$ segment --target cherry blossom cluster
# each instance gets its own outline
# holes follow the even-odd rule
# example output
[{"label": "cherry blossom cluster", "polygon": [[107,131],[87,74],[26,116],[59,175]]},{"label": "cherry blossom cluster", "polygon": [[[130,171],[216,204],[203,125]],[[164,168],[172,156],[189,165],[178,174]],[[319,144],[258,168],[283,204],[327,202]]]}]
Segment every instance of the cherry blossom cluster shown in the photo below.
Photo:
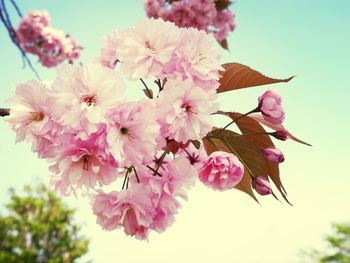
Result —
[{"label": "cherry blossom cluster", "polygon": [[18,28],[16,31],[16,39],[25,52],[37,55],[42,65],[48,67],[54,67],[66,60],[70,61],[79,57],[80,48],[73,37],[64,34],[62,31],[50,26],[50,18],[48,12],[35,10],[27,13],[27,15],[20,20]]},{"label": "cherry blossom cluster", "polygon": [[217,8],[214,0],[178,0],[174,1],[168,0],[145,0],[145,9],[148,17],[159,18],[173,22],[180,27],[191,27],[203,30],[209,33],[213,33],[216,39],[219,41],[225,40],[229,33],[235,29],[234,14],[227,8]]},{"label": "cherry blossom cluster", "polygon": [[[50,163],[50,169],[54,174],[52,181],[54,187],[64,195],[68,195],[88,191],[92,197],[92,207],[98,223],[106,230],[122,228],[126,234],[141,239],[146,239],[151,231],[163,232],[172,224],[181,205],[181,199],[187,199],[187,190],[194,185],[197,178],[211,189],[222,191],[235,187],[242,179],[245,167],[234,154],[218,151],[207,156],[200,142],[213,128],[212,115],[218,111],[217,96],[221,51],[211,34],[196,29],[178,28],[175,24],[158,19],[147,19],[126,30],[117,30],[107,37],[98,59],[86,66],[66,64],[59,67],[56,78],[52,83],[32,81],[17,85],[15,96],[9,100],[11,112],[6,118],[17,135],[17,141],[31,142],[33,152]],[[282,123],[284,115],[280,96],[273,91],[268,91],[259,98],[258,109],[265,118],[274,123]],[[271,188],[266,178],[258,176],[253,183],[254,190],[263,195],[270,194]],[[135,82],[127,89],[143,88],[147,97],[139,101],[131,101],[126,95],[126,89],[131,80]],[[281,162],[285,159],[280,151],[271,148],[263,151],[270,162]],[[106,193],[106,185],[115,190]]]}]

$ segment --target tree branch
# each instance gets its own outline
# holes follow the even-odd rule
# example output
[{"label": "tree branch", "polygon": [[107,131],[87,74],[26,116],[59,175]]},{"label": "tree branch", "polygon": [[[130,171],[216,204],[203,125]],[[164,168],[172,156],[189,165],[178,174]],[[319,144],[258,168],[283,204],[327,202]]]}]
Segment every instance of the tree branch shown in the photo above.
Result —
[{"label": "tree branch", "polygon": [[10,114],[10,109],[0,108],[0,117],[3,117],[11,115]]}]

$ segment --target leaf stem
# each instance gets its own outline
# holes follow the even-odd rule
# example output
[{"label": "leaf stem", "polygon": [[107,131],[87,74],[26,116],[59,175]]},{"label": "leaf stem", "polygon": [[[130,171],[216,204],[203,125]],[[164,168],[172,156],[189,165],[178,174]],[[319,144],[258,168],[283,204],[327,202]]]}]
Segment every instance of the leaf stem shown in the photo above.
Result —
[{"label": "leaf stem", "polygon": [[260,111],[259,108],[259,107],[256,108],[240,116],[233,120],[223,128],[219,130],[219,132],[215,135],[219,135],[223,132],[222,131],[226,130],[229,126],[236,122],[240,119],[244,117],[249,115],[250,114],[255,113]]},{"label": "leaf stem", "polygon": [[[5,2],[6,1],[2,0],[0,2],[0,20],[3,24],[4,25],[11,40],[13,44],[17,47],[21,54],[22,58],[24,64],[23,67],[27,64],[32,71],[36,76],[39,81],[40,77],[38,73],[35,69],[27,55],[20,45],[17,39],[16,33],[12,25],[11,20],[6,7]],[[14,6],[19,16],[21,16],[21,13],[18,7],[15,3],[15,2],[11,0],[11,2]]]}]

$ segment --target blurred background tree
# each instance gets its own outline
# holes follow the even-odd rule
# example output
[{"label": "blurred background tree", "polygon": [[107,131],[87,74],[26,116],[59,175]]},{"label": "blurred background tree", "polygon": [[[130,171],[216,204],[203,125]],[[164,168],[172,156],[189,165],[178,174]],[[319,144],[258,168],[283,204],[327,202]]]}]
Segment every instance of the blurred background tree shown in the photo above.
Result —
[{"label": "blurred background tree", "polygon": [[0,214],[0,263],[25,262],[36,262],[61,263],[76,262],[76,260],[88,252],[88,248],[89,240],[84,237],[80,234],[81,227],[75,223],[73,217],[76,209],[70,209],[61,201],[57,195],[42,184],[40,184],[34,188],[27,185],[22,193],[18,194],[12,189],[10,189],[10,199],[9,203],[5,205],[6,209],[6,214]]},{"label": "blurred background tree", "polygon": [[345,224],[333,224],[332,227],[333,233],[327,236],[326,235],[327,248],[325,251],[313,250],[307,251],[302,252],[302,257],[304,258],[304,262],[332,263],[350,263],[350,223]]}]

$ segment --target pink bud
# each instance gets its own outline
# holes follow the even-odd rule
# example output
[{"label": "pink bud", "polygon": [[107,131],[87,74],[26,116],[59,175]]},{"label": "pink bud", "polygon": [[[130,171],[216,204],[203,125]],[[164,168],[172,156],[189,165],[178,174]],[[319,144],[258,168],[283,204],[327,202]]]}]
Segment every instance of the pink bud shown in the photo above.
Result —
[{"label": "pink bud", "polygon": [[263,150],[263,152],[264,156],[270,161],[276,163],[282,163],[285,159],[283,154],[279,149],[273,148],[267,148]]},{"label": "pink bud", "polygon": [[280,130],[272,133],[269,134],[274,137],[275,137],[275,138],[283,141],[287,140],[289,135],[288,131],[284,130]]},{"label": "pink bud", "polygon": [[281,97],[276,91],[272,90],[268,90],[260,97],[259,98],[259,105],[258,107],[262,114],[265,119],[266,120],[272,123],[276,124],[280,124],[284,121],[285,115],[284,111],[281,105],[282,100]]},{"label": "pink bud", "polygon": [[252,186],[258,194],[263,195],[268,195],[272,193],[271,185],[270,184],[268,180],[268,179],[263,176],[258,176],[254,178],[252,182]]}]

